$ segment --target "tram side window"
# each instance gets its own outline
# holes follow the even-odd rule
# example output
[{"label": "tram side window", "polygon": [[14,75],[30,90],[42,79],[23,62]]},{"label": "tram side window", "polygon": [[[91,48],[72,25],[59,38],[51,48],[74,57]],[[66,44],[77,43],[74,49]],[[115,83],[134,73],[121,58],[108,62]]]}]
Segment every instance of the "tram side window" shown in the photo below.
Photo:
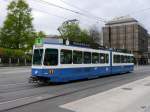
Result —
[{"label": "tram side window", "polygon": [[126,56],[126,63],[130,63],[130,56]]},{"label": "tram side window", "polygon": [[120,56],[121,60],[121,63],[124,63],[124,56],[122,55]]},{"label": "tram side window", "polygon": [[73,63],[76,64],[82,64],[82,52],[80,51],[73,51]]},{"label": "tram side window", "polygon": [[109,63],[109,55],[107,54],[105,54],[105,63]]},{"label": "tram side window", "polygon": [[134,63],[134,57],[132,56],[130,56],[130,63]]},{"label": "tram side window", "polygon": [[72,64],[72,51],[70,50],[61,50],[61,55],[60,53],[61,60],[61,64]]},{"label": "tram side window", "polygon": [[124,63],[129,63],[128,56],[124,56]]},{"label": "tram side window", "polygon": [[84,64],[90,64],[91,62],[91,53],[89,52],[84,52]]},{"label": "tram side window", "polygon": [[104,53],[100,53],[100,63],[105,63],[105,54]]},{"label": "tram side window", "polygon": [[131,63],[131,56],[127,56],[127,63]]},{"label": "tram side window", "polygon": [[119,55],[114,55],[113,58],[114,63],[121,63],[121,56]]},{"label": "tram side window", "polygon": [[99,63],[99,53],[92,53],[92,63],[96,64]]},{"label": "tram side window", "polygon": [[121,63],[125,63],[125,56],[121,55]]},{"label": "tram side window", "polygon": [[125,56],[124,63],[128,63],[128,56]]},{"label": "tram side window", "polygon": [[117,63],[117,55],[114,55],[113,58],[113,62],[116,63]]},{"label": "tram side window", "polygon": [[53,66],[58,65],[58,50],[56,49],[46,49],[45,52],[44,61],[44,65],[49,66]]}]

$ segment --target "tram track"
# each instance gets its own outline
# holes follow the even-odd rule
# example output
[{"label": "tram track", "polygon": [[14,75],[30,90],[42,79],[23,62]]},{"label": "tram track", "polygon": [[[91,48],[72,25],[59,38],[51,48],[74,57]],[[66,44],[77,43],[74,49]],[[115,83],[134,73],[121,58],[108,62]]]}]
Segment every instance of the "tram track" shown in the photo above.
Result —
[{"label": "tram track", "polygon": [[28,84],[28,82],[21,82],[19,83],[13,83],[1,84],[0,87],[4,87],[17,85],[21,85]]},{"label": "tram track", "polygon": [[[20,83],[12,84],[4,85],[0,85],[0,89],[1,87],[0,92],[1,93],[9,93],[19,91],[31,89],[40,88],[47,86],[47,85],[42,84],[44,85],[40,84],[41,85],[36,84],[30,84],[27,82],[24,83]],[[3,88],[2,89],[2,87],[3,87]]]},{"label": "tram track", "polygon": [[[50,91],[46,90],[47,91],[43,92],[37,96],[36,96],[37,94],[32,95],[34,96],[27,96],[30,98],[42,98],[33,102],[32,101],[27,103],[27,104],[14,107],[15,108],[22,106],[28,105],[34,103],[43,101],[48,100],[53,98],[57,98],[57,97],[69,95],[80,92],[90,89],[92,89],[106,85],[111,85],[113,83],[121,82],[123,80],[131,80],[128,82],[134,81],[139,79],[144,78],[144,76],[140,76],[140,75],[141,71],[140,73],[127,74],[114,76],[109,76],[114,78],[111,78],[113,79],[107,80],[109,77],[100,78],[100,79],[101,80],[97,79],[94,79],[96,80],[100,80],[93,84],[92,82],[95,81],[93,80],[87,80],[91,82],[91,84],[90,84],[87,86],[85,82],[85,81],[77,83],[76,82],[74,83],[69,83],[69,85],[73,85],[71,87],[73,88],[68,88],[68,85],[67,87],[68,83],[67,85],[63,85],[64,87],[60,89],[58,84],[58,86],[55,86],[59,88],[54,91],[56,92],[50,93]],[[49,95],[51,97],[46,97],[42,96],[45,94],[45,95]],[[132,75],[138,75],[138,77],[132,77]],[[12,101],[15,100],[15,101],[18,99],[12,99],[14,100],[10,100],[8,101]],[[83,87],[78,86],[82,84],[83,84],[85,84],[81,86]],[[149,75],[147,74],[145,74],[145,77]],[[99,82],[102,80],[103,78],[103,82]],[[54,87],[50,85],[49,88],[52,87]],[[18,100],[19,102],[20,97]],[[44,88],[46,87],[41,87]],[[26,97],[21,97],[24,98]],[[143,71],[142,73],[144,73]],[[60,86],[62,86],[61,84]]]},{"label": "tram track", "polygon": [[[15,92],[18,91],[26,90],[31,89],[39,88],[39,89],[44,87],[47,86],[48,86],[48,88],[52,86],[53,85],[38,85],[36,84],[32,85],[34,84],[29,84],[27,80],[25,84],[25,82],[23,83],[19,83],[5,84],[1,84],[0,87],[0,93],[7,93],[15,91]],[[140,72],[138,73],[142,73],[144,72]]]}]

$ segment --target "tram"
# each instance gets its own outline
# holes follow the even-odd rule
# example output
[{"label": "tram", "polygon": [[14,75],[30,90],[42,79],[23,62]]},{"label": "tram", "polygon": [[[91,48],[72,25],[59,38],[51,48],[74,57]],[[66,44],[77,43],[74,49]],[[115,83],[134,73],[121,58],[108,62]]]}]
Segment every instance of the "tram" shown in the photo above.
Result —
[{"label": "tram", "polygon": [[134,66],[133,59],[134,59],[133,54],[125,52],[123,52],[111,49],[96,49],[88,47],[84,47],[79,45],[74,45],[55,43],[45,43],[41,45],[35,45],[33,48],[32,70],[32,75],[30,79],[33,82],[39,81],[42,82],[55,82],[57,83],[62,82],[66,82],[84,79],[98,78],[97,77],[110,75],[117,74],[121,74],[131,72],[134,70]]}]

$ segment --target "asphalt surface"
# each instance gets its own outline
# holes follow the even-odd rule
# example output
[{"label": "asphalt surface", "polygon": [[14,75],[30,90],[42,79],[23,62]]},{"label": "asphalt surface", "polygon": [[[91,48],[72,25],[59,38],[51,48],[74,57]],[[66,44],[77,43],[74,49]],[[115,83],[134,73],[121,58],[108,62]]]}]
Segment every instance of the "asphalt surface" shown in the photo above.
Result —
[{"label": "asphalt surface", "polygon": [[6,67],[0,68],[0,105],[9,102],[13,103],[13,101],[17,101],[17,99],[20,99],[28,97],[33,97],[45,95],[52,95],[56,97],[50,97],[44,100],[40,101],[40,100],[36,102],[9,109],[9,108],[5,110],[1,110],[1,111],[10,112],[23,112],[21,111],[28,112],[71,112],[71,111],[61,108],[60,109],[60,105],[66,104],[66,103],[90,96],[99,93],[109,90],[134,81],[150,76],[150,66],[145,66],[141,67],[135,68],[135,72],[126,74],[106,77],[102,77],[97,79],[80,81],[74,82],[58,85],[46,85],[30,84],[28,83],[28,79],[30,76],[30,71],[31,71],[30,67],[10,67]]}]

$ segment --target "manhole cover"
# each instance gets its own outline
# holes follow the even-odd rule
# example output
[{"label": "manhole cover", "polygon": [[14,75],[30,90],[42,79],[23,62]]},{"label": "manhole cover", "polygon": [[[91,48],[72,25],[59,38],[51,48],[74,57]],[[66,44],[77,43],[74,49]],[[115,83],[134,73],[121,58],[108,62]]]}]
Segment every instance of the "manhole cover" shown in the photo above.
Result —
[{"label": "manhole cover", "polygon": [[145,106],[141,106],[142,109],[145,109],[147,107]]},{"label": "manhole cover", "polygon": [[145,112],[150,112],[150,106],[141,106],[141,107],[144,111]]},{"label": "manhole cover", "polygon": [[124,90],[132,90],[132,88],[121,88]]}]

